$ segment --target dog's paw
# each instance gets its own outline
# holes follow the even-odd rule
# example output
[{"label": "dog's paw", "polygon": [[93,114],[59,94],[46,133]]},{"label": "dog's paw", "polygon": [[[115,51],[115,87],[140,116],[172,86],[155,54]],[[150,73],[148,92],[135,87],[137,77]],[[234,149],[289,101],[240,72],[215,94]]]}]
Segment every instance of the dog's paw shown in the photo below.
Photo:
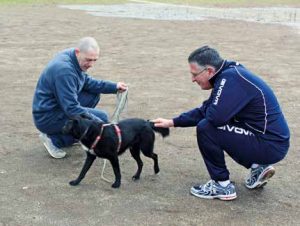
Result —
[{"label": "dog's paw", "polygon": [[119,188],[121,184],[120,182],[114,182],[111,187],[114,188]]},{"label": "dog's paw", "polygon": [[71,181],[68,183],[72,186],[76,186],[80,183],[75,180],[72,181]]},{"label": "dog's paw", "polygon": [[134,175],[133,177],[132,175],[132,180],[135,181],[139,180],[140,178],[140,176],[138,176]]},{"label": "dog's paw", "polygon": [[156,168],[155,166],[154,170],[155,174],[158,174],[160,171],[159,167]]}]

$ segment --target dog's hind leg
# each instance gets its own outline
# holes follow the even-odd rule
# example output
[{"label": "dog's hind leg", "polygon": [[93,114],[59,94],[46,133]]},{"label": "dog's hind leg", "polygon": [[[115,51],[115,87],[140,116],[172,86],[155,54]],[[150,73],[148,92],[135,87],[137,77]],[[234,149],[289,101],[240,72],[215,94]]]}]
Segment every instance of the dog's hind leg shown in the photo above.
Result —
[{"label": "dog's hind leg", "polygon": [[108,158],[111,163],[115,176],[115,181],[112,185],[113,188],[119,188],[121,184],[121,175],[120,170],[119,161],[117,156],[113,156],[115,157]]},{"label": "dog's hind leg", "polygon": [[152,156],[151,157],[154,161],[154,170],[155,174],[158,174],[160,170],[159,168],[158,161],[158,155],[156,153],[152,153]]},{"label": "dog's hind leg", "polygon": [[150,140],[149,137],[147,139],[143,139],[141,142],[141,149],[144,155],[148,157],[153,159],[154,163],[154,170],[155,174],[158,174],[160,170],[159,168],[158,159],[158,155],[153,152],[154,146],[154,139],[155,141],[154,133],[152,132],[153,134]]},{"label": "dog's hind leg", "polygon": [[83,167],[80,173],[80,174],[77,179],[69,182],[70,185],[74,186],[78,185],[85,176],[87,172],[90,168],[96,158],[96,156],[88,152],[86,152],[87,156]]},{"label": "dog's hind leg", "polygon": [[142,171],[143,165],[143,163],[140,157],[140,147],[137,145],[136,145],[132,147],[131,146],[130,150],[132,157],[136,160],[138,168],[136,173],[135,174],[131,179],[135,181],[140,179],[140,175]]}]

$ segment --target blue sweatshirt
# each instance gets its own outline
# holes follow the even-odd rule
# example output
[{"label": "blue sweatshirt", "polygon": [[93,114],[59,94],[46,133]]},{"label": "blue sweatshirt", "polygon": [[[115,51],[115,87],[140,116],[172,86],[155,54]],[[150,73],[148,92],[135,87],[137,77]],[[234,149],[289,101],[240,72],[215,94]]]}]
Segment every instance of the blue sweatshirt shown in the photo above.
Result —
[{"label": "blue sweatshirt", "polygon": [[89,114],[86,109],[82,107],[78,101],[78,94],[82,91],[86,91],[90,93],[100,94],[101,93],[117,93],[117,84],[107,81],[96,80],[91,77],[81,70],[75,54],[75,49],[71,48],[63,51],[57,54],[54,59],[50,61],[42,73],[38,81],[34,95],[32,109],[34,121],[36,125],[46,125],[56,118],[63,111],[69,118],[83,114],[89,115],[92,117],[96,117]]},{"label": "blue sweatshirt", "polygon": [[173,119],[175,127],[186,127],[195,126],[199,123],[206,123],[208,122],[216,127],[221,127],[233,121],[265,140],[288,143],[290,135],[288,126],[275,95],[269,86],[261,79],[252,73],[243,66],[236,62],[225,61],[224,65],[214,77],[210,81],[213,87],[210,97],[199,107],[184,113]]}]

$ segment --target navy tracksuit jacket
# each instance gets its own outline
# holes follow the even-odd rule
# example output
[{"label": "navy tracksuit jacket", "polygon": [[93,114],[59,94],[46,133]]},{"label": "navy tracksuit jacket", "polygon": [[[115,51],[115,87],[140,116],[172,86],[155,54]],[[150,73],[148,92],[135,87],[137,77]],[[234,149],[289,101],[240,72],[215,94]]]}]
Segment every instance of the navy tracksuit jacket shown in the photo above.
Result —
[{"label": "navy tracksuit jacket", "polygon": [[223,150],[237,162],[247,168],[251,167],[252,163],[263,164],[273,164],[283,159],[288,151],[290,134],[289,129],[278,102],[271,88],[261,79],[252,73],[243,66],[236,62],[225,61],[221,69],[210,81],[213,87],[210,97],[199,107],[184,113],[173,119],[175,127],[184,127],[197,126],[197,139],[200,151],[203,157],[211,178],[217,181],[229,180],[229,172],[226,167]]}]

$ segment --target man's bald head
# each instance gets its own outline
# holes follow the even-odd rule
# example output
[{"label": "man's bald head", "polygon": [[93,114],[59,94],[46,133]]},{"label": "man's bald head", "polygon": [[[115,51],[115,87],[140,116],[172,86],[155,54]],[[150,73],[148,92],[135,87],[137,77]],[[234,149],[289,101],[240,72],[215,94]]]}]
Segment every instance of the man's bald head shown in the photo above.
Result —
[{"label": "man's bald head", "polygon": [[100,50],[97,41],[92,37],[85,37],[81,39],[80,40],[75,49],[75,53],[80,67],[82,71],[86,71],[93,66],[98,59],[99,57],[99,52]]},{"label": "man's bald head", "polygon": [[80,39],[77,45],[77,47],[81,52],[85,53],[92,50],[97,51],[99,54],[100,49],[96,40],[92,37],[85,37],[81,39]]}]

